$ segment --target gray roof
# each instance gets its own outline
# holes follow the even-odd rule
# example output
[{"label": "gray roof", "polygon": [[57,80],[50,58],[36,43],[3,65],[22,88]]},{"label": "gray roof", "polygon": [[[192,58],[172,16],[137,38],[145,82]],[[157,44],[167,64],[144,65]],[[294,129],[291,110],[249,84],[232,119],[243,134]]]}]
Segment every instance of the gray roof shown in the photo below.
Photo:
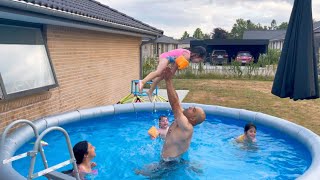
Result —
[{"label": "gray roof", "polygon": [[191,41],[191,45],[196,46],[200,46],[217,45],[266,45],[270,42],[268,40],[260,39],[254,39],[256,40],[250,39],[245,39],[247,40],[241,39],[203,39],[205,40],[201,40]]},{"label": "gray roof", "polygon": [[[260,31],[258,30],[254,30],[252,31],[245,31],[243,35],[243,39],[267,39],[272,41],[276,40],[285,39],[286,31],[287,30],[264,30]],[[313,23],[314,32],[320,32],[320,21],[318,21]]]},{"label": "gray roof", "polygon": [[162,37],[156,39],[155,41],[156,43],[160,43],[175,44],[179,44],[179,41],[175,40],[174,38],[163,35],[164,36],[160,36]]},{"label": "gray roof", "polygon": [[110,23],[111,24],[121,25],[127,27],[132,27],[138,29],[154,32],[160,34],[164,32],[151,26],[133,18],[127,15],[98,2],[94,0],[17,0],[0,0],[0,6],[8,7],[13,8],[17,8],[24,11],[31,11],[42,14],[46,14],[51,16],[55,16],[61,17],[62,11],[64,16],[70,18],[68,19],[73,19],[80,16],[86,18],[81,22],[87,22],[91,20],[96,20]]},{"label": "gray roof", "polygon": [[314,30],[315,33],[320,33],[320,21],[316,21],[318,22],[314,22],[314,28],[315,32]]},{"label": "gray roof", "polygon": [[155,38],[152,38],[142,37],[142,41],[145,42],[153,40],[155,40]]},{"label": "gray roof", "polygon": [[261,30],[263,31],[258,30],[255,30],[251,31],[245,31],[243,35],[243,39],[267,39],[269,40],[279,36],[286,33],[286,30]]},{"label": "gray roof", "polygon": [[269,40],[272,41],[281,40],[285,39],[286,34],[286,30],[285,33],[282,34],[278,36],[274,37],[271,39]]},{"label": "gray roof", "polygon": [[314,29],[316,29],[320,28],[320,21],[316,21],[318,22],[314,22],[313,25]]},{"label": "gray roof", "polygon": [[170,37],[163,35],[162,36],[156,39],[154,38],[142,38],[142,41],[145,43],[158,43],[173,44],[179,44],[179,41],[174,39],[173,37]]},{"label": "gray roof", "polygon": [[182,40],[179,40],[179,44],[190,44],[190,41],[194,40],[198,40],[198,39],[193,37],[189,37]]}]

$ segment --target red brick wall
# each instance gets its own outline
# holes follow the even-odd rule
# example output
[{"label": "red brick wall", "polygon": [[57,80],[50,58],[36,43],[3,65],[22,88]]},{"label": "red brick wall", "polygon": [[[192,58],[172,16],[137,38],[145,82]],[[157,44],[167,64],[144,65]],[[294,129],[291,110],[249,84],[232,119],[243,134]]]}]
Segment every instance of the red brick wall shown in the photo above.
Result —
[{"label": "red brick wall", "polygon": [[113,104],[120,100],[124,96],[130,93],[131,79],[139,79],[139,50],[141,38],[93,31],[55,26],[48,26],[46,31],[49,51],[52,63],[60,86],[50,90],[50,91],[30,96],[8,101],[0,101],[0,131],[11,122],[18,119],[26,119],[33,120],[48,115],[90,107]]}]

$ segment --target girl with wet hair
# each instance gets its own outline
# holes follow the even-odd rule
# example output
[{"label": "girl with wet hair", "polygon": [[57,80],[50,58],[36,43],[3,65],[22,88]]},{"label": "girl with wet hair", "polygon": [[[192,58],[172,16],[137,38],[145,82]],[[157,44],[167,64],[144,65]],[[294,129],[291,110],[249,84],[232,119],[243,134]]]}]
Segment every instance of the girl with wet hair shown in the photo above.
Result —
[{"label": "girl with wet hair", "polygon": [[241,143],[249,143],[256,142],[256,130],[257,130],[256,126],[252,123],[247,123],[244,128],[244,134],[243,134],[238,137],[237,136],[236,142]]},{"label": "girl with wet hair", "polygon": [[[84,180],[91,179],[98,174],[97,170],[93,170],[92,168],[96,166],[96,163],[92,162],[92,160],[96,155],[95,151],[95,147],[91,145],[88,141],[81,141],[74,145],[73,150],[74,155],[76,160],[76,162],[81,180]],[[73,170],[69,170],[62,173],[70,174],[74,176],[75,175],[75,171]]]}]

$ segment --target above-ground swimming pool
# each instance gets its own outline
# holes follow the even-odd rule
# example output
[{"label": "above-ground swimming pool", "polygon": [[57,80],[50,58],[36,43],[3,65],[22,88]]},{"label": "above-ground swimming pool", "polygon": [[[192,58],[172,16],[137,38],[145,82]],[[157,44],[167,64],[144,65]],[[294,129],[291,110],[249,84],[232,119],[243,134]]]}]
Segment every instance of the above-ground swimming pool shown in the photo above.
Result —
[{"label": "above-ground swimming pool", "polygon": [[[164,141],[160,139],[151,140],[147,133],[148,129],[152,126],[157,126],[159,115],[169,116],[169,121],[173,122],[173,116],[168,103],[144,103],[137,104],[116,105],[76,111],[57,116],[48,117],[40,120],[36,123],[39,128],[43,123],[47,126],[60,125],[68,132],[73,146],[77,141],[87,140],[96,147],[96,156],[94,160],[97,164],[98,174],[92,177],[96,180],[111,179],[144,179],[148,178],[161,179],[281,179],[292,179],[301,178],[309,179],[320,177],[320,173],[313,170],[319,170],[319,162],[314,161],[319,158],[319,154],[315,154],[318,150],[320,143],[319,137],[306,129],[286,121],[260,113],[243,110],[214,106],[194,104],[194,105],[203,107],[207,114],[206,122],[196,126],[189,150],[183,157],[181,161],[161,168],[153,168],[159,165],[162,146]],[[63,162],[69,158],[67,147],[64,137],[61,132],[56,131],[45,136],[44,140],[50,144],[43,148],[50,166]],[[257,127],[257,143],[250,146],[235,143],[234,138],[243,133],[243,126],[249,121],[255,123]],[[27,177],[30,157],[13,162],[13,168],[25,177]],[[18,140],[16,148],[20,147],[15,154],[20,154],[33,148],[34,138],[29,142]],[[43,170],[41,158],[38,154],[36,163],[35,172]],[[136,171],[142,171],[149,176],[137,175]],[[58,170],[60,171],[73,168],[69,166]],[[186,108],[193,104],[184,104]],[[314,143],[311,147],[309,143]]]}]

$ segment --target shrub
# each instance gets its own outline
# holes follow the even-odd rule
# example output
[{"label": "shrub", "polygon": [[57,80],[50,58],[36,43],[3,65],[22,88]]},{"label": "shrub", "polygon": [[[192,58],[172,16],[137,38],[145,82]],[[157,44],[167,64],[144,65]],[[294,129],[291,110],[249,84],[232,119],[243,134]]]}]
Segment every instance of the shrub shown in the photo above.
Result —
[{"label": "shrub", "polygon": [[157,64],[158,64],[157,62],[157,58],[153,57],[148,57],[144,59],[143,58],[143,63],[142,72],[143,78],[145,77],[151,72],[155,70],[156,70]]}]

